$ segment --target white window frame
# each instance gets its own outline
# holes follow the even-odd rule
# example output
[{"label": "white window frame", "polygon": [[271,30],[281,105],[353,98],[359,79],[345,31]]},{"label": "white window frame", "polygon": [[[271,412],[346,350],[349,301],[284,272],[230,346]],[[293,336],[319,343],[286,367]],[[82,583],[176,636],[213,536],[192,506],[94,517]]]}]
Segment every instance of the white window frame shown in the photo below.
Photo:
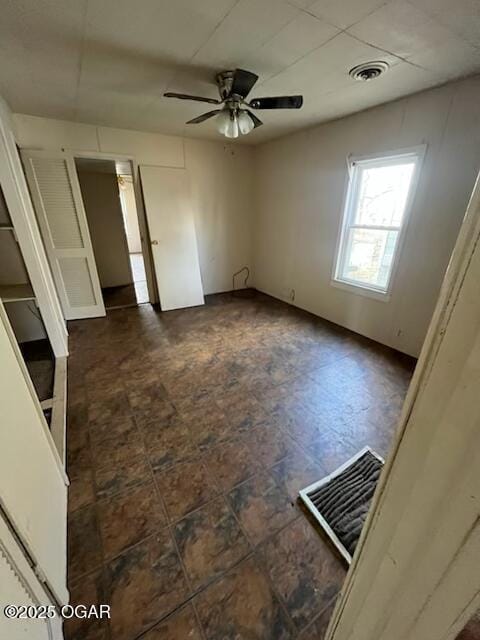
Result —
[{"label": "white window frame", "polygon": [[[402,250],[407,227],[418,184],[420,172],[426,150],[426,145],[418,145],[413,147],[392,151],[360,156],[351,156],[347,159],[348,167],[348,178],[346,188],[342,218],[337,241],[331,281],[332,285],[351,292],[387,302],[390,298],[394,280]],[[348,279],[342,276],[343,267],[346,257],[347,235],[350,228],[354,225],[353,220],[355,213],[359,183],[357,167],[380,167],[397,164],[401,160],[413,160],[415,166],[400,228],[396,227],[359,225],[362,227],[385,230],[398,230],[398,237],[388,281],[385,288]]]}]

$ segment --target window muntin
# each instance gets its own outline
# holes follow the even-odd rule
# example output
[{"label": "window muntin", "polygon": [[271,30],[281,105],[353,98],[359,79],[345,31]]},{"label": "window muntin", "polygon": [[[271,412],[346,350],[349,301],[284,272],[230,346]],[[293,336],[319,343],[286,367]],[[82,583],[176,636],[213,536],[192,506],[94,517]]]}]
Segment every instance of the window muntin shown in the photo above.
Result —
[{"label": "window muntin", "polygon": [[384,294],[388,292],[399,244],[399,240],[409,203],[411,199],[416,169],[420,158],[418,152],[393,156],[357,161],[352,164],[340,243],[336,260],[335,279],[340,282]]}]

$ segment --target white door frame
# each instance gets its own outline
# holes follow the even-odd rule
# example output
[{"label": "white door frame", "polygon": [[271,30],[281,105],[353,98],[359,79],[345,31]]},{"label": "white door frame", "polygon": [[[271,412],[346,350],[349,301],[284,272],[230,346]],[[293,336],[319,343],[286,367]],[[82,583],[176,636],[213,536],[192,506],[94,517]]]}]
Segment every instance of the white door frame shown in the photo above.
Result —
[{"label": "white door frame", "polygon": [[478,572],[480,547],[480,287],[480,177],[477,182],[449,265],[421,354],[402,411],[394,444],[378,486],[369,515],[327,631],[326,640],[453,640],[480,605],[480,576]]},{"label": "white door frame", "polygon": [[71,152],[74,158],[102,159],[105,160],[130,162],[132,168],[134,193],[141,239],[142,252],[146,276],[149,301],[152,305],[159,301],[158,291],[153,266],[153,257],[151,251],[150,237],[139,178],[138,164],[134,156],[121,154],[116,154],[94,151],[75,151],[74,148]]}]

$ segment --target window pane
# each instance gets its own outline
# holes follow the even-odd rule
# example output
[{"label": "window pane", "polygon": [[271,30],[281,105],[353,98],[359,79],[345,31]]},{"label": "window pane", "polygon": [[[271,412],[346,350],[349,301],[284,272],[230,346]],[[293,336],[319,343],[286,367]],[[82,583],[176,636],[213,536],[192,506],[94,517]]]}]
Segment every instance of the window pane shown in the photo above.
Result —
[{"label": "window pane", "polygon": [[350,229],[347,242],[342,278],[386,289],[393,260],[398,235],[398,231],[392,231],[361,229]]},{"label": "window pane", "polygon": [[415,165],[411,162],[392,166],[368,168],[361,169],[358,203],[354,220],[354,224],[382,226],[400,226],[403,218],[409,188]]}]

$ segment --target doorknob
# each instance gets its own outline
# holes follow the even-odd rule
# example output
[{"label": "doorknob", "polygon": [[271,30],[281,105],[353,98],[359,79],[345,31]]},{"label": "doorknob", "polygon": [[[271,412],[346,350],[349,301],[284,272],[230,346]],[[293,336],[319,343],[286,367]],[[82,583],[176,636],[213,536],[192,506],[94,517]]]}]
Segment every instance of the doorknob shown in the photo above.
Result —
[{"label": "doorknob", "polygon": [[159,244],[158,241],[159,240],[152,240],[151,243],[151,245],[157,245]]}]

